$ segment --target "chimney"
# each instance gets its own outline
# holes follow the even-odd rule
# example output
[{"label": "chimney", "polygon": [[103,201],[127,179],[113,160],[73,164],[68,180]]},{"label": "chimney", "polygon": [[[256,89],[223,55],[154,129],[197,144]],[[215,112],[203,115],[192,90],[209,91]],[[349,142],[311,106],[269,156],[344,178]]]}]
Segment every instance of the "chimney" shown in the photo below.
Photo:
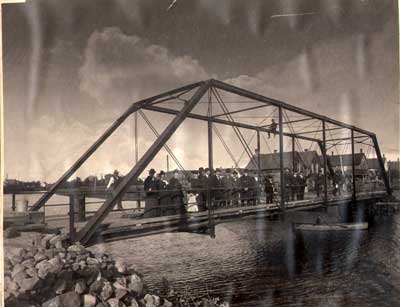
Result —
[{"label": "chimney", "polygon": [[360,149],[360,153],[363,153],[363,149],[361,147]]},{"label": "chimney", "polygon": [[276,148],[274,151],[275,155],[277,152]]},{"label": "chimney", "polygon": [[331,153],[331,156],[335,155],[334,154],[333,150]]}]

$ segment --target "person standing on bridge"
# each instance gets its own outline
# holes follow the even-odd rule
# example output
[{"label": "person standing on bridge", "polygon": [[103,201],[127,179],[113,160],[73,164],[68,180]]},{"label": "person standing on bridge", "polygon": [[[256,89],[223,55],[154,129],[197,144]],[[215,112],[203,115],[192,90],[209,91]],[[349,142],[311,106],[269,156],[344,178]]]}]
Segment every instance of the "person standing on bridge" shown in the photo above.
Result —
[{"label": "person standing on bridge", "polygon": [[299,198],[300,200],[304,200],[305,189],[306,185],[306,179],[302,170],[298,176],[299,188]]},{"label": "person standing on bridge", "polygon": [[198,193],[197,200],[198,208],[200,212],[205,211],[206,211],[207,207],[206,203],[207,199],[207,177],[205,173],[204,167],[200,167],[198,171],[199,171],[199,173],[196,186],[197,190],[197,195]]},{"label": "person standing on bridge", "polygon": [[284,186],[280,188],[284,188],[284,199],[287,203],[292,196],[293,186],[293,179],[288,168],[285,168],[284,177]]},{"label": "person standing on bridge", "polygon": [[231,196],[232,204],[233,206],[237,206],[239,202],[240,184],[240,180],[238,176],[238,172],[235,170],[233,171],[232,182],[232,189]]},{"label": "person standing on bridge", "polygon": [[159,181],[156,179],[155,174],[156,173],[154,169],[150,169],[149,174],[149,176],[145,179],[144,184],[144,190],[146,194],[145,199],[145,205],[144,218],[148,218],[160,216],[159,195]]},{"label": "person standing on bridge", "polygon": [[315,188],[317,196],[318,197],[320,197],[320,193],[322,192],[322,188],[324,187],[324,176],[321,169],[319,169],[317,176],[316,174],[315,183]]},{"label": "person standing on bridge", "polygon": [[243,207],[246,203],[246,205],[250,205],[254,204],[253,202],[254,198],[255,180],[253,177],[249,176],[248,170],[244,168],[244,172],[243,174],[240,178],[241,194],[240,192],[241,203]]},{"label": "person standing on bridge", "polygon": [[266,179],[265,184],[266,202],[268,204],[269,204],[273,203],[274,187],[274,185],[273,180],[271,176],[268,176]]},{"label": "person standing on bridge", "polygon": [[223,195],[224,203],[226,206],[230,206],[231,204],[233,187],[234,183],[234,179],[231,174],[231,170],[226,168],[225,175],[222,179]]},{"label": "person standing on bridge", "polygon": [[[120,175],[119,177],[119,172],[116,170],[115,169],[113,173],[111,176],[106,189],[109,190],[112,188],[113,192],[121,179]],[[122,200],[120,199],[122,198],[118,199],[116,207],[117,207],[117,210],[121,210],[123,209],[122,204]]]},{"label": "person standing on bridge", "polygon": [[176,169],[173,173],[173,177],[171,178],[169,182],[169,186],[171,201],[171,205],[173,209],[176,212],[173,214],[182,214],[186,213],[186,212],[183,200],[184,195],[182,189],[182,185],[179,180],[179,173]]},{"label": "person standing on bridge", "polygon": [[214,208],[218,208],[221,204],[222,194],[222,188],[221,190],[222,185],[220,173],[221,173],[220,169],[217,168],[215,172],[213,171],[208,178],[208,183],[210,191],[210,200],[213,205]]},{"label": "person standing on bridge", "polygon": [[165,178],[165,174],[164,171],[160,171],[158,177],[159,200],[159,204],[160,208],[159,213],[163,216],[169,215],[171,210],[170,211],[171,201],[169,187],[168,182]]}]

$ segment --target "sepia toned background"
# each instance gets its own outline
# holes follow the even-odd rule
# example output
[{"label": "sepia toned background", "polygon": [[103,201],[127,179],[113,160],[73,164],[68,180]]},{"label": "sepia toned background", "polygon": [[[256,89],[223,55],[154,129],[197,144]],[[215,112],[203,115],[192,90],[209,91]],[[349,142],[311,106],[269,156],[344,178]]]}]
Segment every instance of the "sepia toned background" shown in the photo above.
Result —
[{"label": "sepia toned background", "polygon": [[[40,180],[52,182],[134,101],[188,83],[212,77],[358,126],[376,132],[382,149],[388,159],[397,160],[399,147],[398,68],[398,43],[397,2],[392,0],[328,1],[258,1],[221,0],[178,1],[168,10],[171,1],[140,0],[87,1],[71,1],[37,0],[22,4],[8,4],[3,6],[3,30],[5,142],[5,176],[25,180]],[[106,173],[116,168],[124,173],[134,164],[133,137],[133,120],[121,128],[79,172],[81,176]],[[190,129],[192,123],[186,123],[168,143],[187,169],[205,165],[206,141],[201,127]],[[155,139],[149,130],[141,129],[139,143],[143,149]],[[165,157],[159,155],[152,164],[157,168],[165,168]],[[239,144],[232,144],[234,150],[240,153]],[[233,132],[224,130],[226,138]]]}]

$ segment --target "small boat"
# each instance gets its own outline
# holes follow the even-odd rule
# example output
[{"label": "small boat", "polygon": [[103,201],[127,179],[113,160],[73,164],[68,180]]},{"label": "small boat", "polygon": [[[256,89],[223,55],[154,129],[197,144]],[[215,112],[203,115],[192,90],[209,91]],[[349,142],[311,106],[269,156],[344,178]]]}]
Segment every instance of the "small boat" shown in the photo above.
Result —
[{"label": "small boat", "polygon": [[294,223],[293,226],[295,230],[308,231],[341,231],[360,230],[364,230],[368,229],[368,223],[364,222],[360,222],[362,223],[323,223],[319,224],[307,223]]}]

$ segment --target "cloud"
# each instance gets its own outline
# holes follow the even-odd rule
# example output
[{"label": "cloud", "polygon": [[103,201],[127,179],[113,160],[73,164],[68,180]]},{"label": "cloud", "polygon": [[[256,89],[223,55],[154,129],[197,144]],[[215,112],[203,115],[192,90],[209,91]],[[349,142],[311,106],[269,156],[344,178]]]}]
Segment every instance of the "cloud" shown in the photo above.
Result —
[{"label": "cloud", "polygon": [[[398,64],[396,59],[397,47],[387,43],[392,34],[389,20],[381,32],[369,34],[364,33],[329,41],[322,42],[306,49],[300,54],[289,61],[265,68],[253,76],[241,75],[224,81],[235,85],[327,116],[332,118],[346,122],[377,133],[384,152],[388,153],[393,160],[398,153],[394,149],[399,147],[398,138],[399,115],[398,102]],[[387,131],[392,131],[395,135],[382,132],[382,125],[383,121]],[[382,49],[386,49],[386,56],[382,57]]]},{"label": "cloud", "polygon": [[189,56],[174,56],[163,46],[152,44],[138,36],[125,34],[119,29],[114,27],[94,32],[90,37],[84,53],[84,62],[80,70],[80,89],[94,98],[101,104],[112,103],[122,103],[126,105],[127,101],[131,102],[184,84],[208,78],[208,75],[198,62]]}]

